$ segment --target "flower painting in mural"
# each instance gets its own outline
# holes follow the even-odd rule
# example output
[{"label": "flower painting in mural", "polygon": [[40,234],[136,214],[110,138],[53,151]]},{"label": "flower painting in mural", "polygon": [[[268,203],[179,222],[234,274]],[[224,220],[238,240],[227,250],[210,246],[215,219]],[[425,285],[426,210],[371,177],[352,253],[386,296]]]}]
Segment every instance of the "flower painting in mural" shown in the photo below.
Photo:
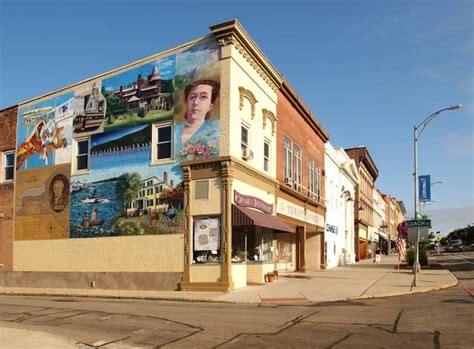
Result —
[{"label": "flower painting in mural", "polygon": [[184,194],[182,181],[183,177],[181,167],[176,164],[157,166],[150,166],[151,138],[151,125],[143,125],[91,136],[90,174],[78,177],[72,181],[71,200],[71,238],[180,233],[183,228],[183,202]]},{"label": "flower painting in mural", "polygon": [[106,79],[102,83],[102,93],[105,97],[107,105],[106,116],[106,121],[104,127],[105,132],[116,130],[120,128],[134,126],[171,119],[174,112],[174,80],[176,67],[175,64],[175,54],[150,63],[145,64]]},{"label": "flower painting in mural", "polygon": [[178,161],[200,159],[206,159],[219,156],[219,140],[220,132],[219,109],[219,94],[220,90],[218,62],[219,56],[219,49],[215,41],[209,41],[181,53],[177,55],[177,87],[180,92],[178,107],[179,113],[176,118],[175,139],[175,156]]},{"label": "flower painting in mural", "polygon": [[34,104],[19,110],[18,129],[18,139],[16,159],[16,169],[29,169],[38,167],[49,166],[70,162],[72,130],[72,121],[74,102],[74,93],[68,93],[63,95]]}]

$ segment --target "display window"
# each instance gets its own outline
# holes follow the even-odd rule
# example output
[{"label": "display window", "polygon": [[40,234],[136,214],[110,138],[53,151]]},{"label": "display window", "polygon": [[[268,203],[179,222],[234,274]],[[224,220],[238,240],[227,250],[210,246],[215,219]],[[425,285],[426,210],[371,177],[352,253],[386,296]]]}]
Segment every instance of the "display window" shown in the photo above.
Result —
[{"label": "display window", "polygon": [[193,217],[193,263],[220,263],[221,259],[220,238],[221,240],[220,229],[220,217]]},{"label": "display window", "polygon": [[242,263],[246,262],[251,263],[264,263],[273,262],[273,245],[274,235],[273,230],[259,227],[255,227],[250,229],[243,229],[238,227],[234,227],[232,237],[232,263]]}]

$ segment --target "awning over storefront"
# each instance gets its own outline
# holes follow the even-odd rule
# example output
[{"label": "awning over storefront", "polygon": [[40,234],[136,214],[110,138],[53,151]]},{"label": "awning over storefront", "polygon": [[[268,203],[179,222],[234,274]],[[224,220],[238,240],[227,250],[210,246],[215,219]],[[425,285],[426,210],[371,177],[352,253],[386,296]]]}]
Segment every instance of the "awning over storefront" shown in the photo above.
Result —
[{"label": "awning over storefront", "polygon": [[296,231],[294,229],[279,219],[275,216],[268,214],[252,209],[235,205],[234,203],[232,206],[232,226],[259,226],[276,230],[293,233]]}]

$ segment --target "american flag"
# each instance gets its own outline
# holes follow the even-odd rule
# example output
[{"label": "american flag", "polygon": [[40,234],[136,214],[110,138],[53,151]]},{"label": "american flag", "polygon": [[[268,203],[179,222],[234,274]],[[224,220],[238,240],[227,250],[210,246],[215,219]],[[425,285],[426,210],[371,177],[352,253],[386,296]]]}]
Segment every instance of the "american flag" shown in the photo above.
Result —
[{"label": "american flag", "polygon": [[404,259],[405,255],[405,240],[400,238],[398,238],[396,244],[399,256],[399,260],[400,262]]}]

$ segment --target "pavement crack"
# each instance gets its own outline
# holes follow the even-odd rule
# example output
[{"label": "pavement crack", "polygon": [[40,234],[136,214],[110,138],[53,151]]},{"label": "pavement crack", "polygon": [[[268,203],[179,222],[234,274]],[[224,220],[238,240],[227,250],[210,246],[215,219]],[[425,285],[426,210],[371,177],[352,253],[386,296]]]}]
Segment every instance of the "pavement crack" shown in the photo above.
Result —
[{"label": "pavement crack", "polygon": [[343,342],[348,339],[353,335],[356,333],[351,333],[349,334],[348,334],[342,338],[333,343],[325,349],[330,349]]},{"label": "pavement crack", "polygon": [[402,309],[397,316],[397,318],[396,318],[392,329],[392,333],[397,333],[398,327],[399,322],[401,317],[404,310]]},{"label": "pavement crack", "polygon": [[131,336],[127,336],[127,337],[120,338],[112,341],[102,343],[98,345],[95,344],[91,345],[95,348],[100,348],[100,347],[114,343],[116,343],[131,338]]},{"label": "pavement crack", "polygon": [[436,330],[434,333],[433,342],[433,348],[435,349],[439,349],[441,348],[440,343],[440,337],[441,333],[440,332]]},{"label": "pavement crack", "polygon": [[374,282],[367,288],[361,293],[360,297],[362,296],[371,288],[376,284],[383,278],[387,275],[389,274],[387,273],[384,274]]},{"label": "pavement crack", "polygon": [[241,336],[246,335],[270,336],[274,336],[279,334],[300,323],[306,319],[312,316],[321,312],[322,311],[316,311],[304,316],[300,315],[295,318],[291,320],[286,322],[284,326],[278,330],[273,332],[242,332],[227,340],[212,347],[213,349],[218,348],[224,345],[233,341]]}]

